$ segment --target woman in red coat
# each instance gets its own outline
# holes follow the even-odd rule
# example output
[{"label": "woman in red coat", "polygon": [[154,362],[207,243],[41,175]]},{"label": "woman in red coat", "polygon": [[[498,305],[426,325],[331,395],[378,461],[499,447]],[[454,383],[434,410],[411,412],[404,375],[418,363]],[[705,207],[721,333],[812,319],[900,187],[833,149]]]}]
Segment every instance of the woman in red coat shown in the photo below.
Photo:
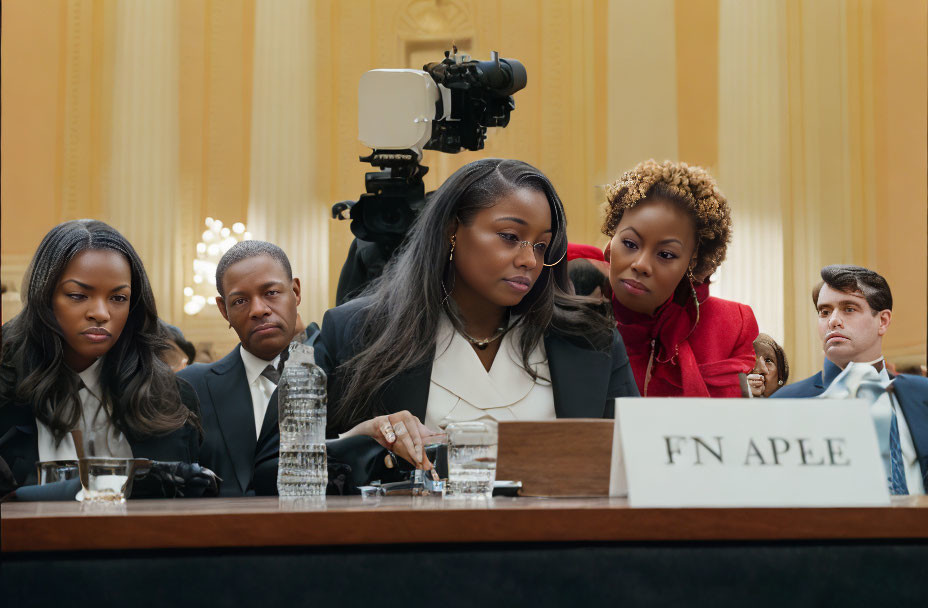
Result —
[{"label": "woman in red coat", "polygon": [[724,259],[731,232],[730,210],[714,179],[703,169],[669,161],[660,163],[650,160],[641,163],[607,188],[608,207],[603,227],[604,234],[612,237],[601,257],[596,249],[581,245],[571,247],[569,257],[586,257],[608,261],[614,314],[629,356],[638,388],[643,396],[742,397],[740,374],[751,372],[755,357],[752,344],[759,332],[752,310],[746,305],[709,296],[708,278]]}]

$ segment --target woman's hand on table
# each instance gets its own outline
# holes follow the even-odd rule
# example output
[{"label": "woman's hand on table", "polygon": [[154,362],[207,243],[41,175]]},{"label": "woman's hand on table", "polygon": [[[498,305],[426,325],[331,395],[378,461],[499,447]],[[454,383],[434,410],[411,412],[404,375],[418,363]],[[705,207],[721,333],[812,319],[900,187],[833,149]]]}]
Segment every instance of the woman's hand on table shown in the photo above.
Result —
[{"label": "woman's hand on table", "polygon": [[342,436],[366,435],[375,439],[380,445],[406,460],[420,469],[430,471],[434,469],[424,450],[425,438],[436,435],[436,433],[421,423],[417,417],[405,410],[397,413],[377,417],[358,424]]}]

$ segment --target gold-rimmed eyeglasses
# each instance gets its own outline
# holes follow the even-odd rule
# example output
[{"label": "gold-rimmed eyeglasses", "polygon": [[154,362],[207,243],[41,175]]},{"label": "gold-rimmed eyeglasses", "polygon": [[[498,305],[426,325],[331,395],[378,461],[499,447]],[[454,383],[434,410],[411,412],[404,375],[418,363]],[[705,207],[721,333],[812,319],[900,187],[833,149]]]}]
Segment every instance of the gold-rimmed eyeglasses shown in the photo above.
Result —
[{"label": "gold-rimmed eyeglasses", "polygon": [[[524,249],[526,247],[531,246],[535,255],[543,260],[548,249],[549,243],[541,242],[534,243],[530,241],[524,240],[522,241],[510,241],[514,247],[517,245],[520,249]],[[542,265],[546,267],[552,267],[562,261],[566,255],[566,249],[563,255],[556,261],[550,264],[542,262]]]}]

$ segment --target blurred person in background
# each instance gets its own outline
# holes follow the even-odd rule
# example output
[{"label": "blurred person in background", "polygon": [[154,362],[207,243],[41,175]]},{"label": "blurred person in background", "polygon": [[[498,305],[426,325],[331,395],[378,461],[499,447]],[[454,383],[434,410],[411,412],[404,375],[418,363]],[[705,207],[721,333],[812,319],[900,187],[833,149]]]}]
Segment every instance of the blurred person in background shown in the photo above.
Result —
[{"label": "blurred person in background", "polygon": [[168,342],[169,349],[162,353],[162,358],[169,366],[175,372],[179,371],[194,362],[196,357],[196,350],[192,343],[186,340],[180,329],[163,321],[159,321],[160,327]]},{"label": "blurred person in background", "polygon": [[756,358],[754,368],[748,376],[748,383],[753,397],[769,397],[788,381],[789,371],[788,362],[784,350],[771,336],[761,333],[753,343]]}]

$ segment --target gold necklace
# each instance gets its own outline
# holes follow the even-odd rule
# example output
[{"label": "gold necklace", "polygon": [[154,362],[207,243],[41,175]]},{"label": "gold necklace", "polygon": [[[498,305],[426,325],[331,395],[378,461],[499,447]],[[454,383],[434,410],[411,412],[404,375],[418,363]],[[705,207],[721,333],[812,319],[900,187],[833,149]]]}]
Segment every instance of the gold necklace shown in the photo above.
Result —
[{"label": "gold necklace", "polygon": [[459,333],[471,344],[480,350],[485,350],[489,344],[501,338],[510,329],[509,322],[512,314],[507,310],[507,314],[505,324],[497,328],[496,333],[491,337],[483,339],[478,339],[471,336],[462,328],[456,328]]},{"label": "gold necklace", "polygon": [[480,350],[485,350],[489,344],[502,337],[508,329],[507,327],[499,327],[496,332],[492,337],[483,339],[478,339],[471,336],[461,329],[459,331],[467,341]]}]

